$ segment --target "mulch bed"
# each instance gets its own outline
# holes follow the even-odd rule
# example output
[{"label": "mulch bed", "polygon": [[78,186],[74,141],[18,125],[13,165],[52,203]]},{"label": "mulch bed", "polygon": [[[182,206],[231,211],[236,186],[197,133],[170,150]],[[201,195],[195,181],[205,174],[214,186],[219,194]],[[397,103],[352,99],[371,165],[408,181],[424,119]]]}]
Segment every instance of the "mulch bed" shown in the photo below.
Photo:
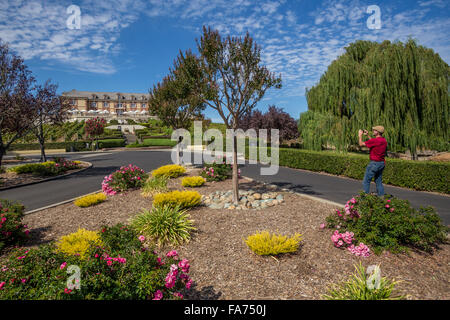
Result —
[{"label": "mulch bed", "polygon": [[[189,259],[191,266],[190,274],[195,282],[190,293],[185,296],[189,299],[320,299],[322,294],[326,293],[328,285],[348,278],[354,271],[354,265],[361,261],[365,267],[379,263],[382,275],[404,281],[398,287],[399,293],[409,295],[407,299],[450,299],[449,281],[450,245],[444,244],[431,255],[421,252],[412,252],[408,255],[396,255],[386,252],[380,256],[372,255],[368,258],[356,257],[347,251],[335,248],[330,238],[332,231],[328,229],[320,230],[319,225],[338,207],[291,193],[283,192],[285,203],[262,210],[216,210],[205,207],[198,207],[190,211],[191,218],[195,221],[196,230],[191,241],[183,246],[158,248],[163,254],[170,249],[178,250],[180,257]],[[23,221],[31,228],[32,237],[27,246],[33,246],[55,240],[80,228],[95,230],[105,224],[112,225],[120,222],[125,223],[143,208],[151,209],[151,198],[143,198],[138,190],[129,192],[110,197],[107,201],[96,206],[87,208],[79,208],[71,203],[40,211],[26,216]],[[292,236],[295,232],[303,234],[302,246],[296,253],[283,255],[274,258],[258,256],[247,247],[244,240],[247,236],[263,229]],[[222,182],[208,183],[196,190],[205,195],[217,190],[231,190],[231,180]],[[263,187],[254,182],[241,180],[240,189]],[[179,179],[172,179],[171,188],[180,188]]]},{"label": "mulch bed", "polygon": [[[0,174],[0,190],[5,189],[12,187],[30,183],[42,181],[51,178],[58,177],[56,176],[46,176],[44,177],[40,176],[36,176],[30,173],[26,173],[18,174],[14,172],[5,172]],[[83,168],[80,169],[68,170],[62,175],[65,175],[83,170],[91,164],[87,162],[81,161],[80,165]]]}]

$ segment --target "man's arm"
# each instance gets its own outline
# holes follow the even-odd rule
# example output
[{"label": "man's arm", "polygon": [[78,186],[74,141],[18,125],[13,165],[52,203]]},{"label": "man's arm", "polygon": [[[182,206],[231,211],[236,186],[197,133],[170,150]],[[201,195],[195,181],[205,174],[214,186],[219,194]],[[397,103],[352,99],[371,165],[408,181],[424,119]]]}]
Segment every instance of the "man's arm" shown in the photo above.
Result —
[{"label": "man's arm", "polygon": [[363,147],[366,146],[362,139],[363,133],[365,133],[361,130],[360,129],[358,133],[359,137],[359,146]]},{"label": "man's arm", "polygon": [[358,135],[359,133],[359,146],[364,147],[366,146],[365,142],[363,142],[362,137],[363,135],[367,135],[369,139],[372,139],[366,130],[362,131],[364,130],[359,130]]}]

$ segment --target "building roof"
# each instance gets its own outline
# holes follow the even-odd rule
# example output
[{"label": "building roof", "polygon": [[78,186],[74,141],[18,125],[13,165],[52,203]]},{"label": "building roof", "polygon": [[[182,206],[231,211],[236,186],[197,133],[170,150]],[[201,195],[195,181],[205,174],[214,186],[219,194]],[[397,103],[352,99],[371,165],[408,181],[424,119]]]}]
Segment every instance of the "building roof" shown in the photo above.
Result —
[{"label": "building roof", "polygon": [[134,93],[112,92],[104,92],[84,91],[80,91],[73,89],[71,91],[63,92],[62,95],[67,97],[78,98],[101,99],[107,99],[116,100],[120,94],[121,99],[129,100],[133,100],[134,97],[137,100],[141,100],[144,96],[147,100],[149,97],[149,93]]}]

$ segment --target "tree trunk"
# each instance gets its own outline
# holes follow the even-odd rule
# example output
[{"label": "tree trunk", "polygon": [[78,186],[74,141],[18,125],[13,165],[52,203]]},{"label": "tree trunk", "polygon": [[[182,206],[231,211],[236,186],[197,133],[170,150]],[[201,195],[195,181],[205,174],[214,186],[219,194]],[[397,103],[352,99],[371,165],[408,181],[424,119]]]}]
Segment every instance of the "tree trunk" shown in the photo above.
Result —
[{"label": "tree trunk", "polygon": [[41,154],[40,162],[46,162],[47,160],[45,152],[45,147],[44,142],[40,140],[40,144]]},{"label": "tree trunk", "polygon": [[176,153],[177,153],[176,155],[176,159],[177,163],[175,164],[181,165],[181,158],[180,153],[181,155],[182,150],[180,146],[181,142],[183,141],[183,137],[181,135],[178,139],[178,141]]},{"label": "tree trunk", "polygon": [[0,146],[0,169],[2,166],[2,159],[4,155],[6,150],[5,150],[3,146]]},{"label": "tree trunk", "polygon": [[233,151],[232,149],[233,155],[233,160],[232,175],[233,195],[233,202],[236,207],[239,203],[239,187],[238,174],[237,153],[237,140],[236,133],[234,130],[233,135]]},{"label": "tree trunk", "polygon": [[37,137],[40,145],[41,155],[40,162],[45,162],[47,161],[45,151],[45,141],[43,129],[42,118],[41,121],[39,125]]}]

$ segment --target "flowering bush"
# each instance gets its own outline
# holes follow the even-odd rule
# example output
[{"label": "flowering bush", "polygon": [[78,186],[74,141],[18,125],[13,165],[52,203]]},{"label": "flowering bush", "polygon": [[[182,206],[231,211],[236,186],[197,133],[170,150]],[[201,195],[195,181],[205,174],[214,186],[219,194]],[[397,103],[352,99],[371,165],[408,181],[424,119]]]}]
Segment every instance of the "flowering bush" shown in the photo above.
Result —
[{"label": "flowering bush", "polygon": [[271,235],[268,231],[263,231],[250,236],[245,241],[246,243],[252,251],[259,255],[275,255],[297,251],[300,244],[301,239],[301,235],[296,233],[293,237],[289,237],[275,234]]},{"label": "flowering bush", "polygon": [[105,201],[107,196],[103,193],[95,193],[97,194],[93,194],[85,196],[79,198],[74,201],[74,204],[79,207],[87,207],[101,203]]},{"label": "flowering bush", "polygon": [[[222,181],[232,177],[232,164],[230,163],[226,163],[226,159],[224,157],[220,163],[216,163],[215,161],[211,164],[205,164],[204,168],[202,170],[200,175],[208,181]],[[240,176],[240,169],[238,169],[238,173]]]},{"label": "flowering bush", "polygon": [[[375,195],[362,193],[348,201],[343,210],[338,210],[327,218],[327,228],[338,229],[332,236],[333,242],[341,240],[343,245],[348,245],[348,250],[356,254],[364,256],[369,252],[367,246],[360,243],[358,247],[345,241],[340,235],[347,233],[346,240],[351,233],[352,238],[371,246],[375,254],[387,250],[394,252],[404,252],[409,247],[429,251],[436,245],[445,241],[449,229],[443,223],[432,207],[416,209],[412,208],[407,200],[403,200],[387,195],[382,198]],[[344,232],[339,235],[339,231]]]},{"label": "flowering bush", "polygon": [[159,193],[154,196],[153,205],[154,207],[163,206],[167,206],[174,207],[178,206],[181,208],[188,208],[196,206],[201,203],[201,196],[198,192],[194,191],[180,191],[176,190],[171,192],[165,193]]},{"label": "flowering bush", "polygon": [[105,177],[102,183],[102,188],[103,192],[107,195],[114,195],[119,192],[125,191],[129,189],[137,188],[141,188],[148,176],[143,170],[136,166],[129,164],[128,166],[124,166],[120,167],[120,169]]},{"label": "flowering bush", "polygon": [[52,176],[62,174],[69,170],[73,170],[76,169],[81,168],[80,163],[73,161],[69,161],[63,158],[55,158],[55,161],[48,161],[41,163],[33,163],[16,166],[8,169],[8,171],[13,172],[20,174],[30,173],[34,175],[41,176]]},{"label": "flowering bush", "polygon": [[164,176],[170,178],[174,178],[178,177],[186,172],[186,170],[183,166],[177,165],[173,164],[175,165],[166,165],[158,168],[153,171],[152,172],[152,176],[155,177],[159,177]]},{"label": "flowering bush", "polygon": [[9,245],[13,245],[25,238],[30,233],[26,225],[22,224],[21,220],[22,220],[24,210],[24,206],[18,203],[17,203],[2,199],[0,199],[0,252],[5,246]]},{"label": "flowering bush", "polygon": [[197,187],[202,186],[205,182],[205,178],[198,176],[194,176],[190,177],[186,177],[182,179],[181,183],[183,187]]},{"label": "flowering bush", "polygon": [[106,125],[107,124],[105,119],[104,118],[94,117],[96,118],[88,119],[85,123],[85,129],[86,133],[90,136],[98,136],[102,134]]},{"label": "flowering bush", "polygon": [[352,253],[358,256],[361,256],[366,257],[370,256],[370,250],[365,244],[361,243],[357,246],[354,245],[353,242],[355,239],[353,238],[354,234],[355,233],[346,231],[345,233],[341,233],[337,230],[336,229],[331,238],[336,248],[346,247]]},{"label": "flowering bush", "polygon": [[[155,252],[143,246],[138,234],[126,226],[120,224],[112,227],[103,227],[99,233],[103,245],[92,247],[85,259],[72,255],[66,255],[57,251],[54,244],[48,244],[28,250],[18,248],[8,255],[6,263],[0,268],[0,299],[28,300],[81,299],[111,300],[150,299],[158,300],[163,299],[179,300],[192,285],[192,281],[188,275],[190,267],[188,260],[179,258],[176,251],[171,251],[160,258]],[[80,278],[68,281],[73,273],[68,273],[68,269],[73,265],[78,266],[80,271]],[[79,288],[73,286],[80,283]]]}]

